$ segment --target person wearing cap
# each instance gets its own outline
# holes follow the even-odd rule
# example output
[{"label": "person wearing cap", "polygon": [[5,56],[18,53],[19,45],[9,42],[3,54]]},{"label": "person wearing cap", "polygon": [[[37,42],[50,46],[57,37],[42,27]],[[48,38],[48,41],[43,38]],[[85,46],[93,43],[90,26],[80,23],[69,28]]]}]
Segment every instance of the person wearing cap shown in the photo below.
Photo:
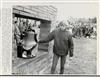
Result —
[{"label": "person wearing cap", "polygon": [[64,66],[66,61],[66,57],[68,54],[69,52],[70,57],[73,57],[73,52],[74,46],[72,36],[69,32],[70,31],[66,31],[66,23],[64,23],[63,21],[59,23],[58,26],[59,28],[51,32],[47,37],[47,38],[44,39],[39,41],[39,43],[44,43],[48,42],[52,40],[54,40],[53,53],[54,54],[53,59],[51,71],[51,74],[54,74],[57,64],[59,58],[61,58],[60,67],[60,74],[63,74],[64,72]]}]

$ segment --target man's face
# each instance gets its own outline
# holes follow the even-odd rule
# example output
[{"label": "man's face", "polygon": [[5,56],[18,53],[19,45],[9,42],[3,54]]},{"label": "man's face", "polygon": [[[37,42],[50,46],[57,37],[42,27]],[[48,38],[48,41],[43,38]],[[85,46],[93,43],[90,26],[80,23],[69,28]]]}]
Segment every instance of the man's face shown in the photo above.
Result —
[{"label": "man's face", "polygon": [[64,26],[63,24],[60,28],[63,30],[67,29],[66,28],[65,24]]}]

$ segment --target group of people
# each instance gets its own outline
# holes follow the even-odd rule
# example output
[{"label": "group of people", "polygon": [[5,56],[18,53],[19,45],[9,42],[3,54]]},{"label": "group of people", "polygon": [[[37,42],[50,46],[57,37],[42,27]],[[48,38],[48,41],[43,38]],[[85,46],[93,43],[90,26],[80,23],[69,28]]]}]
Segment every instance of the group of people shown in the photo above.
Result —
[{"label": "group of people", "polygon": [[79,27],[74,27],[72,30],[73,33],[73,37],[76,37],[74,38],[79,37],[83,37],[88,38],[86,37],[91,38],[93,35],[96,36],[96,32],[95,27],[85,26],[81,26]]},{"label": "group of people", "polygon": [[[38,24],[37,26],[35,22],[32,26],[30,23],[28,23],[27,19],[26,21],[22,20],[15,19],[13,22],[13,26],[14,24],[13,29],[13,33],[14,31],[13,37],[16,43],[17,49],[17,57],[22,58],[31,58],[35,57],[38,51],[38,47],[37,42],[39,38],[40,28],[39,30],[39,26]],[[33,50],[34,48],[34,52]]]},{"label": "group of people", "polygon": [[68,54],[71,60],[74,54],[73,52],[74,50],[73,36],[74,38],[79,37],[87,37],[88,35],[89,39],[93,33],[94,34],[96,35],[96,30],[95,32],[94,27],[83,26],[73,27],[69,27],[69,26],[66,22],[62,21],[58,24],[56,29],[55,29],[50,33],[49,34],[47,37],[42,40],[39,38],[40,30],[39,25],[36,25],[36,23],[32,25],[28,23],[28,21],[24,22],[26,21],[21,21],[19,22],[18,20],[14,20],[13,22],[14,32],[14,38],[16,42],[17,48],[17,57],[24,58],[31,58],[35,57],[38,51],[38,43],[47,43],[53,40],[54,40],[53,51],[53,60],[51,69],[51,73],[54,74],[57,64],[59,58],[61,59],[60,66],[60,74],[63,74],[64,72],[64,66],[66,61],[66,57]]},{"label": "group of people", "polygon": [[[94,38],[95,39],[97,35],[96,24],[92,23],[87,23],[85,26],[85,23],[81,22],[83,24],[81,24],[77,22],[77,24],[75,23],[76,24],[69,22],[69,21],[68,19],[66,23],[68,26],[67,30],[72,34],[74,38],[82,38],[80,37],[89,38]],[[56,25],[56,28],[58,28],[58,25]]]},{"label": "group of people", "polygon": [[[74,45],[72,35],[67,29],[68,29],[67,26],[68,28],[67,24],[62,21],[58,24],[58,28],[54,30],[45,38],[43,40],[39,39],[39,33],[35,33],[37,32],[35,31],[39,29],[39,27],[35,25],[33,26],[27,26],[28,24],[24,22],[20,22],[21,24],[21,25],[17,23],[19,22],[16,20],[17,21],[13,21],[14,29],[14,37],[16,41],[17,49],[17,56],[21,58],[31,58],[37,56],[33,54],[36,54],[38,52],[38,48],[35,47],[38,47],[38,43],[46,43],[51,41],[54,40],[53,53],[54,54],[53,59],[51,70],[51,74],[54,74],[57,64],[59,58],[61,59],[60,72],[60,74],[63,74],[64,72],[64,68],[66,60],[66,57],[68,54],[71,59],[73,56]],[[22,27],[24,28],[20,28],[21,26],[22,25],[23,25]],[[37,48],[36,49],[36,50],[33,49]]]}]

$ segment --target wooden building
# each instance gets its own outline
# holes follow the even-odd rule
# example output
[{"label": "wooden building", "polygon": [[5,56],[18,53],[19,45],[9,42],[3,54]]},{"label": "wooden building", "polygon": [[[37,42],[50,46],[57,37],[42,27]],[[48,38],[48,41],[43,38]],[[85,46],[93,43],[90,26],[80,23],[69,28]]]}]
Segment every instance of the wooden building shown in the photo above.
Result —
[{"label": "wooden building", "polygon": [[[29,19],[37,21],[40,21],[41,22],[40,27],[40,37],[41,39],[46,37],[49,33],[51,28],[52,27],[55,20],[56,20],[57,10],[55,7],[51,6],[45,6],[47,5],[43,6],[14,6],[13,9],[13,16],[15,17]],[[46,43],[42,43],[44,44],[39,44],[39,49],[42,49],[47,51],[48,49],[48,44]]]}]

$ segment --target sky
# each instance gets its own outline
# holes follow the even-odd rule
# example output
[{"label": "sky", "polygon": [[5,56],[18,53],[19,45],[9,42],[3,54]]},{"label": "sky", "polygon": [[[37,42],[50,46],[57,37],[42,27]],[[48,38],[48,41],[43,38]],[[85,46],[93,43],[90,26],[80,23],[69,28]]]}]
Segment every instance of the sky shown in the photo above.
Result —
[{"label": "sky", "polygon": [[77,18],[75,17],[80,18],[88,18],[97,17],[99,13],[97,12],[99,12],[98,3],[85,3],[87,2],[83,3],[79,3],[76,2],[72,3],[64,3],[54,4],[54,8],[55,6],[58,10],[57,17],[58,20],[63,20],[61,19],[65,20],[63,19],[68,19],[68,17],[73,17]]}]

